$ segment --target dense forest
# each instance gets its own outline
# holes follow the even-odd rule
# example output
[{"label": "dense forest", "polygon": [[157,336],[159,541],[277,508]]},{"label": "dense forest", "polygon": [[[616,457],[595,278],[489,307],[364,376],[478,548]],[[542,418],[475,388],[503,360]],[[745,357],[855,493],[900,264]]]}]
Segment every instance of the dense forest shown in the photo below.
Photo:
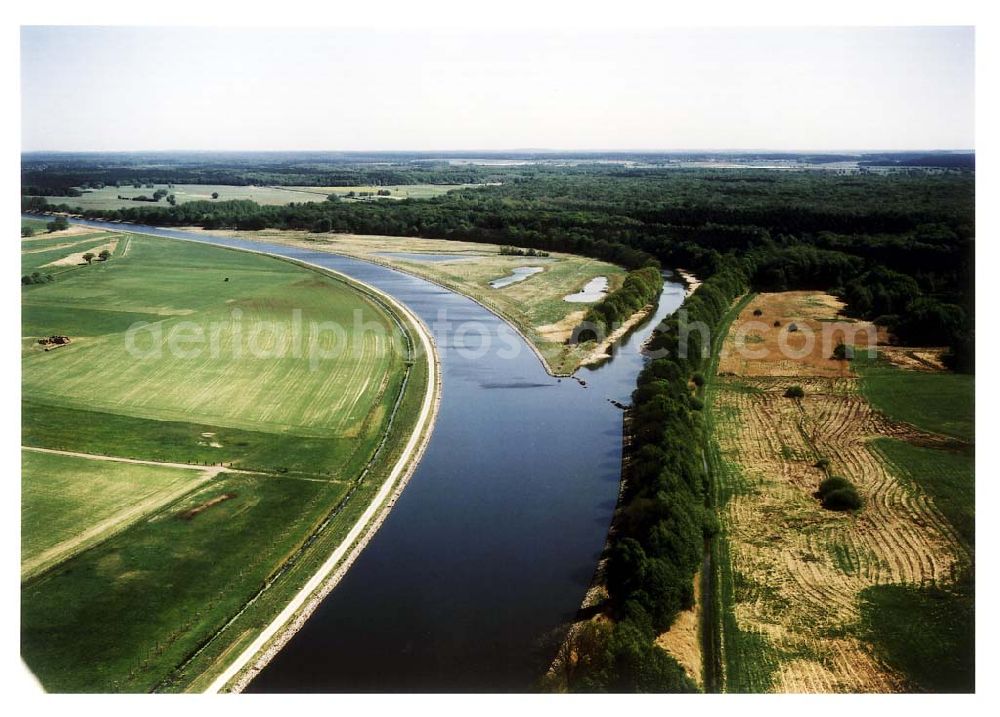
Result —
[{"label": "dense forest", "polygon": [[[391,167],[356,165],[315,166],[329,183],[333,172],[344,172],[342,181],[374,180],[374,173],[404,173],[407,181],[497,181],[501,184],[457,190],[433,199],[355,203],[336,200],[265,207],[250,201],[192,202],[170,206],[138,206],[125,209],[81,212],[87,216],[162,225],[255,230],[268,227],[457,239],[577,253],[612,261],[633,270],[649,265],[684,266],[707,278],[731,259],[738,261],[754,286],[764,291],[803,288],[831,290],[846,300],[850,313],[888,326],[900,344],[938,344],[952,347],[951,364],[959,370],[972,370],[973,301],[974,173],[912,170],[887,174],[842,174],[824,171],[688,170],[614,164],[536,165],[501,168],[428,162]],[[177,172],[233,172],[245,178],[249,169],[210,165],[201,169],[168,168],[172,181],[182,181]],[[71,205],[51,206],[41,195],[22,199],[23,209],[76,211]],[[33,169],[26,172],[37,186],[40,175],[61,182],[69,179],[57,166],[53,171]],[[88,181],[72,174],[79,185],[100,176],[101,167],[91,167]]]}]

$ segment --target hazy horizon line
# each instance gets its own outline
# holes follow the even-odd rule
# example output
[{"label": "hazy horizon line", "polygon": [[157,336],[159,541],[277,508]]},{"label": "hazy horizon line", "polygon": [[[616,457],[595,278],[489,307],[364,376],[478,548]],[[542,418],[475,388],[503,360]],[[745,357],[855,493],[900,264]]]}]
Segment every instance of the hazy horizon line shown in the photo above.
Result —
[{"label": "hazy horizon line", "polygon": [[573,149],[551,148],[467,149],[203,149],[176,148],[167,149],[22,149],[20,154],[117,154],[140,153],[163,154],[182,153],[294,153],[391,154],[575,154],[606,154],[615,153],[648,154],[712,153],[727,154],[771,153],[780,154],[845,154],[926,152],[931,153],[975,153],[975,148],[917,147],[903,149],[871,148],[827,149],[783,149],[763,147],[747,148],[696,148],[655,149],[641,148],[603,148]]}]

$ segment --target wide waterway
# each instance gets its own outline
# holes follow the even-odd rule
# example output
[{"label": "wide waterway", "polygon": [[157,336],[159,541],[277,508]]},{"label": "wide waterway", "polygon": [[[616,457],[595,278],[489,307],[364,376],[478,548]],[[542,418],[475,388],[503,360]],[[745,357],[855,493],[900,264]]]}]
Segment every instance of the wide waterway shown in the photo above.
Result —
[{"label": "wide waterway", "polygon": [[535,355],[505,322],[470,299],[413,276],[359,260],[287,246],[139,225],[87,222],[102,227],[262,251],[323,266],[379,288],[409,306],[431,330],[440,356],[443,386],[437,422],[423,458],[390,515],[346,575],[295,636],[247,688],[251,692],[529,691],[550,662],[566,624],[573,618],[591,578],[614,508],[620,478],[622,411],[610,402],[628,403],[644,358],[638,349],[656,324],[683,302],[684,285],[667,281],[655,314],[619,345],[612,361],[576,372],[578,380],[551,378]]}]

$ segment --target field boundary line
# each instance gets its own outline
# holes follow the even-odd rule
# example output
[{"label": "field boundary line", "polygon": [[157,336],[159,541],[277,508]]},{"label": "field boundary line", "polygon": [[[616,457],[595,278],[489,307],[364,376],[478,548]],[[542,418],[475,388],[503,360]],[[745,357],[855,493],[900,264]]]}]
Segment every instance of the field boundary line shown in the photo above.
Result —
[{"label": "field boundary line", "polygon": [[141,465],[189,470],[210,474],[208,477],[215,477],[221,472],[264,474],[257,471],[251,471],[229,468],[221,464],[212,464],[208,465],[157,461],[122,457],[32,446],[21,445],[21,450],[33,452],[67,456],[85,459]]},{"label": "field boundary line", "polygon": [[144,518],[157,514],[208,483],[214,477],[203,472],[191,482],[164,496],[153,496],[118,512],[97,524],[47,549],[35,557],[24,562],[21,567],[21,581],[23,585],[46,573],[78,555],[99,546],[128,529]]}]

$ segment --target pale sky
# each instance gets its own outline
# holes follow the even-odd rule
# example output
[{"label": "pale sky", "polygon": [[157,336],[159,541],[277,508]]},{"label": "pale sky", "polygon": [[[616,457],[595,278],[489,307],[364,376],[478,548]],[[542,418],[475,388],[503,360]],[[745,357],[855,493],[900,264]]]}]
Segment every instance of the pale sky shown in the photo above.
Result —
[{"label": "pale sky", "polygon": [[22,27],[22,150],[247,150],[762,149],[787,150],[974,149],[974,34],[972,28],[671,29],[645,33],[486,33],[267,29]]}]

